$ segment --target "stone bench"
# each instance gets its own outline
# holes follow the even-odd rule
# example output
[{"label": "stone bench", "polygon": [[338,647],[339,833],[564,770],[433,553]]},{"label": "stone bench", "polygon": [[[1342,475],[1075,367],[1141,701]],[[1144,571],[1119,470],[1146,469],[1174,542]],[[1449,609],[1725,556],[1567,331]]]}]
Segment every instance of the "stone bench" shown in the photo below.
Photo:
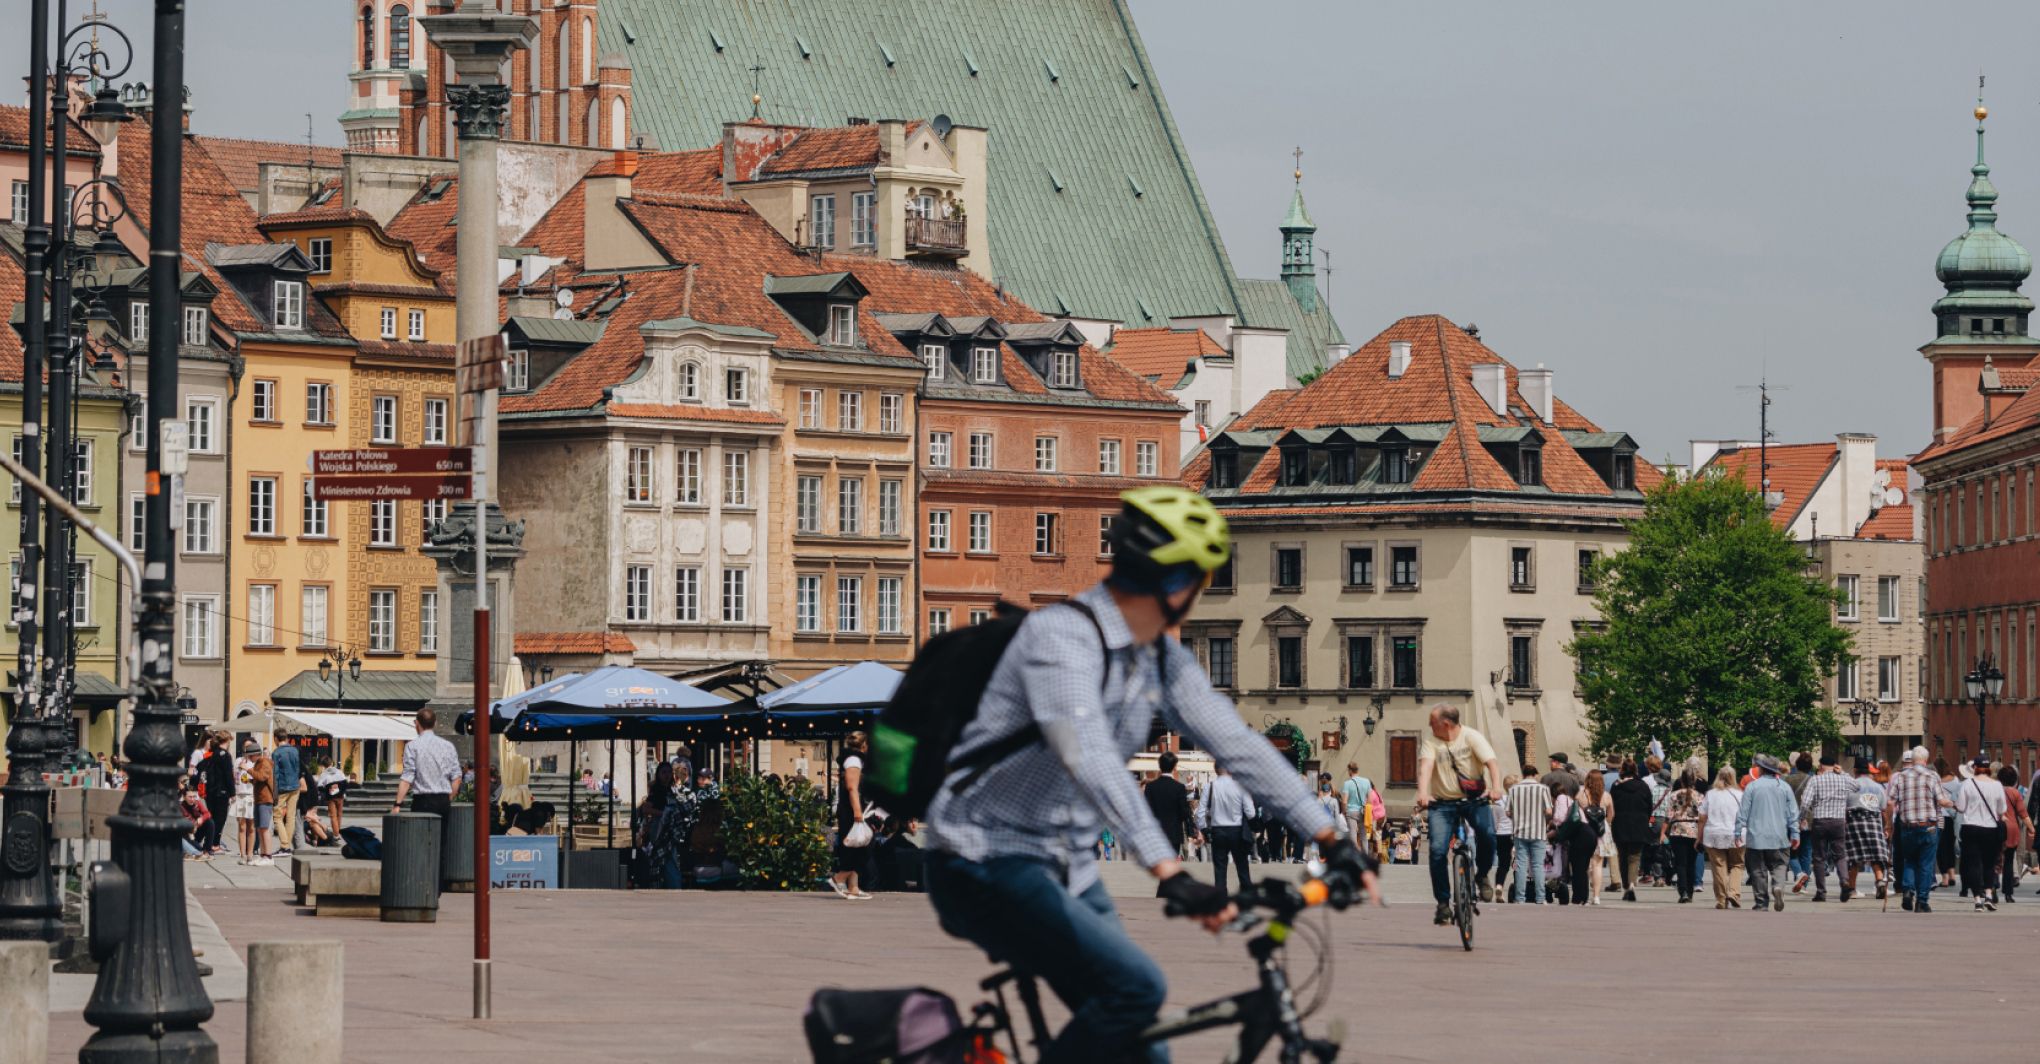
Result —
[{"label": "stone bench", "polygon": [[311,867],[305,892],[308,904],[313,908],[315,916],[380,917],[381,863],[374,861],[344,860],[333,864],[319,864]]},{"label": "stone bench", "polygon": [[301,906],[307,904],[311,871],[315,868],[355,863],[340,856],[338,849],[319,849],[295,853],[290,858],[290,871],[296,904]]}]

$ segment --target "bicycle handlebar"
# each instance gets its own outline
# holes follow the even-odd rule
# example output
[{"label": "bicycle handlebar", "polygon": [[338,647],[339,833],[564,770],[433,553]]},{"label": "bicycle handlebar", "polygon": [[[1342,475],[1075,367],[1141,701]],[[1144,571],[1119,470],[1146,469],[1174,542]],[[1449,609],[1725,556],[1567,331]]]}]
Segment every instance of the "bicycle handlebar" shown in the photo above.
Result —
[{"label": "bicycle handlebar", "polygon": [[[1232,895],[1231,901],[1243,914],[1234,924],[1237,929],[1246,930],[1260,921],[1248,921],[1246,915],[1256,910],[1266,910],[1285,923],[1305,909],[1318,904],[1329,904],[1334,910],[1344,910],[1362,899],[1364,890],[1357,880],[1341,871],[1327,869],[1315,874],[1308,873],[1298,884],[1266,877],[1255,885]],[[1165,907],[1165,916],[1176,917],[1187,915],[1180,905],[1171,900]]]}]

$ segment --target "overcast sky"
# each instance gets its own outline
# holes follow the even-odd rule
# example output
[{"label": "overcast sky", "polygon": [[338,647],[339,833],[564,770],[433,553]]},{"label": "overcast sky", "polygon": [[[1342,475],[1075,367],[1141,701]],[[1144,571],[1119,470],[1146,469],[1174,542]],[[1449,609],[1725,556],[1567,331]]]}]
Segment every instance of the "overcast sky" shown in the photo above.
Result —
[{"label": "overcast sky", "polygon": [[[1927,442],[1929,377],[1916,349],[1932,337],[1933,259],[1963,227],[1978,66],[1989,72],[1991,160],[2005,232],[2040,244],[2040,74],[2032,60],[2040,7],[2031,3],[1723,2],[1701,5],[1485,2],[1397,4],[1346,0],[1132,0],[1144,37],[1236,266],[1247,275],[1274,276],[1294,146],[1304,147],[1305,193],[1333,261],[1332,302],[1349,337],[1360,343],[1402,315],[1435,312],[1480,325],[1484,339],[1516,364],[1552,366],[1560,394],[1602,425],[1632,432],[1653,458],[1683,454],[1688,437],[1753,437],[1757,401],[1736,387],[1768,376],[1777,386],[1774,431],[1790,442],[1873,431],[1886,455],[1916,450]],[[191,5],[188,70],[202,132],[299,140],[311,111],[320,143],[336,143],[351,39],[347,5],[329,0],[201,0]],[[146,42],[149,3],[106,0],[105,7]],[[16,84],[26,60],[16,34],[0,52],[0,74]]]}]

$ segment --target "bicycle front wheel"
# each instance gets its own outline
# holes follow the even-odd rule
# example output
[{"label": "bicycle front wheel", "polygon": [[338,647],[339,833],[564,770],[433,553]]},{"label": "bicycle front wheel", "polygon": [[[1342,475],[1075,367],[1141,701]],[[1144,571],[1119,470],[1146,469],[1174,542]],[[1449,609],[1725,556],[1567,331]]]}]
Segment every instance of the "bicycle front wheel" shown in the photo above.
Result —
[{"label": "bicycle front wheel", "polygon": [[1473,862],[1462,854],[1456,862],[1456,883],[1454,907],[1454,920],[1459,930],[1463,950],[1470,951],[1473,947],[1476,892]]}]

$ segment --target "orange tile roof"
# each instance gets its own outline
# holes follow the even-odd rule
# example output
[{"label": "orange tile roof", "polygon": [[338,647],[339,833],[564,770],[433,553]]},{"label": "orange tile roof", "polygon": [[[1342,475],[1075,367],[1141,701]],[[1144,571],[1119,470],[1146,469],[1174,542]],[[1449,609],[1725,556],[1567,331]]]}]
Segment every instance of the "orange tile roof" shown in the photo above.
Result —
[{"label": "orange tile roof", "polygon": [[[27,149],[30,141],[29,110],[24,106],[0,106],[0,146]],[[96,157],[101,154],[98,144],[77,121],[70,121],[65,134],[67,154]],[[53,146],[55,130],[53,126],[47,135],[46,146]]]},{"label": "orange tile roof", "polygon": [[358,340],[358,350],[362,355],[450,364],[454,361],[456,350],[455,345],[404,341],[386,341],[378,339]]},{"label": "orange tile roof", "polygon": [[689,151],[644,153],[640,157],[638,170],[633,182],[633,192],[641,191],[713,196],[723,195],[722,175],[723,153],[720,147]]},{"label": "orange tile roof", "polygon": [[765,425],[784,425],[784,418],[767,410],[711,407],[695,404],[611,403],[605,408],[610,415],[618,417],[686,421],[708,421]]},{"label": "orange tile roof", "polygon": [[1857,530],[1856,537],[1860,539],[1909,541],[1916,538],[1914,523],[1914,508],[1910,503],[1883,506]]},{"label": "orange tile roof", "polygon": [[[426,178],[412,198],[384,227],[387,234],[397,239],[409,242],[428,268],[438,270],[449,285],[456,271],[456,253],[457,231],[455,224],[458,205],[459,181],[450,175],[434,175]],[[448,189],[438,198],[426,198],[432,187],[443,180],[448,182]]]},{"label": "orange tile roof", "polygon": [[526,632],[516,634],[513,641],[515,653],[519,655],[547,654],[551,655],[574,654],[635,653],[635,643],[625,634],[612,632],[572,633]]},{"label": "orange tile roof", "polygon": [[[1761,464],[1769,464],[1771,491],[1783,494],[1783,501],[1770,514],[1775,527],[1788,528],[1807,504],[1818,487],[1839,460],[1838,444],[1831,443],[1773,444],[1767,450]],[[1755,446],[1717,453],[1703,468],[1737,479],[1754,490],[1760,486],[1760,451]]]},{"label": "orange tile roof", "polygon": [[[15,327],[0,328],[0,381],[22,382],[24,352],[20,334]],[[23,266],[11,253],[0,251],[0,293],[6,293],[0,298],[11,306],[25,287],[25,272]]]},{"label": "orange tile roof", "polygon": [[[257,226],[254,211],[228,181],[196,137],[185,136],[182,154],[182,250],[186,268],[200,271],[219,292],[212,304],[212,317],[233,332],[265,332],[268,328],[206,258],[206,244],[246,245],[270,242]],[[125,124],[120,135],[120,184],[124,199],[140,224],[147,228],[150,193],[148,124],[139,121]],[[307,319],[331,321],[330,317],[312,300]]]},{"label": "orange tile roof", "polygon": [[261,166],[265,164],[304,165],[308,156],[315,167],[330,169],[342,166],[342,149],[334,147],[307,146],[303,143],[269,141],[213,136],[196,136],[236,191],[249,192],[259,189]]},{"label": "orange tile roof", "polygon": [[[1519,373],[1505,359],[1441,315],[1420,315],[1401,319],[1303,389],[1271,392],[1228,427],[1245,431],[1421,424],[1445,425],[1446,433],[1411,486],[1414,491],[1475,490],[1520,493],[1520,487],[1480,442],[1481,426],[1532,427],[1542,436],[1543,485],[1554,492],[1570,495],[1608,496],[1612,491],[1573,448],[1561,430],[1599,431],[1597,426],[1554,396],[1552,424],[1540,424],[1519,390]],[[1497,363],[1505,368],[1506,414],[1493,410],[1473,385],[1473,366]],[[1241,496],[1260,494],[1274,486],[1277,470],[1272,449],[1242,483]],[[1388,377],[1390,346],[1397,341],[1410,343],[1410,363],[1399,378]],[[1637,463],[1637,486],[1648,491],[1662,478],[1646,461]]]},{"label": "orange tile roof", "polygon": [[1193,359],[1216,356],[1227,357],[1229,353],[1201,329],[1179,330],[1163,327],[1144,329],[1122,329],[1115,332],[1107,354],[1115,361],[1143,377],[1158,379],[1166,386],[1174,383]]},{"label": "orange tile roof", "polygon": [[811,171],[872,167],[877,164],[879,148],[878,128],[874,123],[865,125],[812,129],[799,134],[794,140],[765,161],[759,169],[759,176]]}]

